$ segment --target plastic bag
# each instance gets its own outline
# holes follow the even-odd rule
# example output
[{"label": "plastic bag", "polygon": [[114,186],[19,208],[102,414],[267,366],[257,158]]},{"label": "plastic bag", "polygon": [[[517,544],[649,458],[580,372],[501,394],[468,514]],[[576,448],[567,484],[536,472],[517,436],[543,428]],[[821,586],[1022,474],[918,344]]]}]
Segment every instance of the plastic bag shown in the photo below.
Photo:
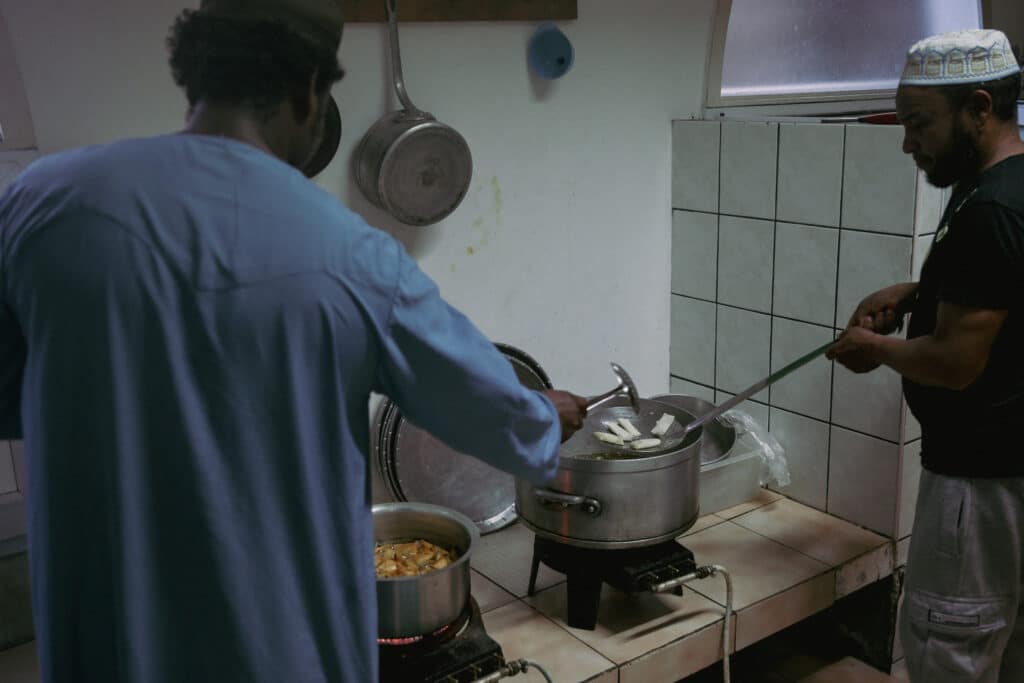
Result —
[{"label": "plastic bag", "polygon": [[733,450],[753,450],[758,452],[762,461],[760,485],[778,488],[788,486],[791,480],[784,449],[771,433],[749,414],[739,409],[732,409],[723,414],[719,419],[735,428],[737,440]]}]

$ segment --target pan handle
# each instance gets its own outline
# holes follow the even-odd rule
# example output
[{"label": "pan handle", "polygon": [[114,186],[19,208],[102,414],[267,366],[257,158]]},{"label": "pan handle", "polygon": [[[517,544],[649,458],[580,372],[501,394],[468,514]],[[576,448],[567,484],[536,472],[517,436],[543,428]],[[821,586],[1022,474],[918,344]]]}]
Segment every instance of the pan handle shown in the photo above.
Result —
[{"label": "pan handle", "polygon": [[602,508],[601,502],[596,499],[578,495],[567,494],[546,489],[540,488],[534,488],[534,495],[544,503],[554,505],[563,509],[579,506],[583,512],[596,516],[600,515]]},{"label": "pan handle", "polygon": [[687,424],[684,429],[684,435],[710,421],[714,420],[732,408],[748,399],[761,390],[798,369],[826,352],[836,342],[832,340],[813,350],[763,379],[701,416]]},{"label": "pan handle", "polygon": [[586,405],[588,411],[622,394],[623,385],[620,385],[602,394],[589,398]]},{"label": "pan handle", "polygon": [[398,0],[385,0],[389,27],[389,41],[391,54],[392,72],[396,93],[404,109],[410,113],[417,114],[422,112],[412,102],[408,95],[404,82],[400,52],[397,19],[398,10],[397,5]]}]

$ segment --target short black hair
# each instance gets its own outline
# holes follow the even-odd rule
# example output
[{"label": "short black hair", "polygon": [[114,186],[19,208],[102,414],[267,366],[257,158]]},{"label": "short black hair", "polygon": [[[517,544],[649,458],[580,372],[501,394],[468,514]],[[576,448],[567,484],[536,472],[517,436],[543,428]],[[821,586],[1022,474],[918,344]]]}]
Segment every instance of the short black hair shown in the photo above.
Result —
[{"label": "short black hair", "polygon": [[202,100],[240,104],[259,110],[271,110],[287,100],[304,95],[315,72],[317,93],[323,94],[344,75],[338,60],[336,48],[308,39],[281,22],[217,16],[194,10],[185,10],[175,20],[167,40],[174,83],[184,88],[190,107]]},{"label": "short black hair", "polygon": [[1021,74],[1017,73],[1003,78],[982,82],[938,87],[946,96],[952,108],[957,111],[962,108],[972,93],[977,90],[985,90],[990,96],[993,103],[993,113],[999,119],[1004,121],[1017,120],[1017,101],[1021,92]]}]

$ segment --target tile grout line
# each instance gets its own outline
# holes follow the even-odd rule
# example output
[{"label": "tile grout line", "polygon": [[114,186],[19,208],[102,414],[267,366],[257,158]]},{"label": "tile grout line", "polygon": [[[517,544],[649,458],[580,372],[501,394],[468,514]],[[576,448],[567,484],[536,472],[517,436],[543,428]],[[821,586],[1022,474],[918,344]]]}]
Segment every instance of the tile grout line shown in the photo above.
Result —
[{"label": "tile grout line", "polygon": [[[826,442],[826,467],[825,510],[829,509],[831,485],[831,453],[834,424],[833,408],[835,399],[836,364],[833,360],[830,376],[830,381],[828,415],[828,430]],[[839,222],[841,227],[843,223],[843,212],[845,193],[845,164],[849,129],[847,124],[843,124],[843,140],[840,171]],[[837,255],[836,262],[835,298],[833,324],[833,330],[838,326],[841,261],[843,231],[840,226],[838,235],[836,251]],[[831,335],[835,338],[834,330]]]},{"label": "tile grout line", "polygon": [[715,388],[704,383],[695,381],[671,372],[670,373],[670,377],[673,378],[688,382],[695,385],[699,386],[703,388],[715,390],[713,389]]},{"label": "tile grout line", "polygon": [[782,320],[799,323],[824,329],[829,331],[837,329],[830,325],[779,314],[773,314],[763,311],[733,304],[719,302],[700,297],[678,292],[671,292],[672,295],[677,296],[696,301],[718,305],[724,307],[757,314],[776,317]]},{"label": "tile grout line", "polygon": [[[783,545],[786,548],[803,555],[825,566],[825,569],[790,586],[765,596],[741,608],[734,608],[734,618],[738,619],[739,615],[770,599],[778,597],[790,591],[798,588],[812,581],[818,580],[823,577],[833,573],[833,581],[837,576],[837,567],[830,567],[825,563]],[[722,606],[718,601],[709,595],[695,588],[692,587],[689,589],[717,605]],[[836,598],[833,598],[833,604]]]},{"label": "tile grout line", "polygon": [[[780,222],[790,225],[827,230],[844,230],[850,232],[873,235],[910,239],[914,239],[915,235],[903,233],[897,233],[874,229],[834,225],[825,225],[795,221],[784,220]],[[760,216],[752,216],[714,212],[697,209],[691,209],[676,207],[672,207],[673,211],[705,214],[739,219],[764,221],[771,220]],[[935,233],[923,233],[919,236]]]},{"label": "tile grout line", "polygon": [[[564,626],[555,619],[552,618],[529,603],[523,598],[517,598],[517,600],[534,613],[548,621],[565,633],[592,651],[604,660],[612,665],[613,669],[617,672],[621,666],[610,659],[594,647],[581,639],[571,632],[567,624]],[[542,590],[548,590],[558,585],[556,584]],[[536,595],[543,591],[537,591]],[[602,675],[606,672],[601,672]]]},{"label": "tile grout line", "polygon": [[[770,288],[769,311],[768,370],[770,375],[772,371],[772,353],[773,349],[775,320],[774,309],[775,278],[778,242],[778,204],[781,147],[781,133],[782,127],[776,124],[776,139],[775,144],[776,158],[772,237],[773,241],[771,269],[771,283]],[[766,429],[770,432],[772,412],[770,407],[771,405],[772,387],[768,387],[768,393],[767,400],[769,407]]]},{"label": "tile grout line", "polygon": [[[833,564],[829,561],[811,555],[803,550],[799,549],[759,531],[735,522],[738,526],[766,539],[774,542],[822,564],[832,571],[837,571],[841,568],[883,547],[890,542],[895,542],[896,539],[889,538],[877,532],[850,521],[808,505],[805,506],[819,513],[828,515],[842,522],[877,535],[883,539],[882,543],[871,547],[861,553],[838,564]],[[755,512],[762,508],[757,508],[749,512]],[[800,505],[805,505],[794,500]],[[793,500],[786,497],[785,500]],[[744,513],[742,516],[750,513]]]},{"label": "tile grout line", "polygon": [[722,122],[717,124],[718,134],[718,180],[715,223],[716,245],[715,277],[714,310],[714,337],[712,370],[711,374],[713,387],[713,403],[716,403],[718,378],[717,369],[718,348],[719,296],[719,276],[721,253],[721,226],[722,164],[723,130]]},{"label": "tile grout line", "polygon": [[[830,427],[833,427],[859,435],[880,441],[890,445],[899,445],[897,442],[885,437],[842,424],[804,413],[782,406],[770,404],[753,398],[748,400],[757,405],[766,408],[771,408],[823,424]],[[672,374],[672,377],[706,388],[711,388],[706,385],[686,377]],[[721,391],[734,397],[735,393],[724,391]],[[919,437],[913,441],[921,440]]]}]

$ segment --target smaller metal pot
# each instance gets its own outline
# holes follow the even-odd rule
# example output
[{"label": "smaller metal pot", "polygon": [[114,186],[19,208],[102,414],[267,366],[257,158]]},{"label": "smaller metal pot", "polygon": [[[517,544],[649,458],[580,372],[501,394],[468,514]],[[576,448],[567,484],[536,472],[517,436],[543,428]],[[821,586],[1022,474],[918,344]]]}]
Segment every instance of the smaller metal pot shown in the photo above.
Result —
[{"label": "smaller metal pot", "polygon": [[417,226],[430,225],[443,219],[455,210],[467,193],[472,175],[472,157],[468,144],[458,131],[439,121],[432,115],[417,108],[412,102],[404,86],[398,37],[396,0],[387,0],[387,6],[394,87],[404,109],[387,114],[376,122],[361,139],[353,158],[355,180],[361,191],[372,203],[405,224]]},{"label": "smaller metal pot", "polygon": [[473,522],[463,515],[447,508],[430,504],[401,502],[378,504],[372,507],[375,542],[396,542],[424,540],[456,552],[457,558],[450,566],[418,576],[393,578],[378,578],[376,582],[378,609],[378,638],[404,638],[430,634],[455,621],[465,608],[470,596],[470,556],[479,539],[479,533]]}]

